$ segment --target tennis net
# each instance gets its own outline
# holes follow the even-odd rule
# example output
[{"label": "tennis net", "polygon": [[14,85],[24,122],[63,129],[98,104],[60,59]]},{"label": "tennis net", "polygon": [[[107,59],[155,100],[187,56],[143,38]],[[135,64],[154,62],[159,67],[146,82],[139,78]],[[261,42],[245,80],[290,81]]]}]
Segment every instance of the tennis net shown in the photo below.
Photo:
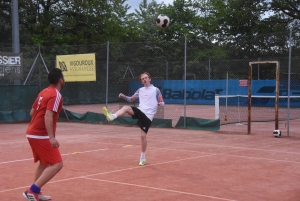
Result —
[{"label": "tennis net", "polygon": [[[226,96],[216,96],[215,107],[216,111],[216,115],[219,115],[221,125],[235,123],[247,123],[248,119],[248,95],[228,95]],[[251,95],[251,122],[260,122],[275,121],[275,96],[257,96]],[[296,119],[300,119],[300,96],[279,96],[278,113],[278,120],[280,121]],[[288,111],[288,101],[290,108]]]}]

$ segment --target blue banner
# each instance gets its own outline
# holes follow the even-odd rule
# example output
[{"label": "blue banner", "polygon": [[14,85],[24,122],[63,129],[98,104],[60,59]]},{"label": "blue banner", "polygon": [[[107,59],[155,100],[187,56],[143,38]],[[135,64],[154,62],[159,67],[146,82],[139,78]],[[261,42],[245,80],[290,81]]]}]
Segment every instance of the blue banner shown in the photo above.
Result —
[{"label": "blue banner", "polygon": [[[215,104],[215,95],[218,94],[222,96],[226,96],[226,80],[186,80],[186,104]],[[162,93],[164,100],[166,104],[184,104],[184,80],[155,80],[151,82],[151,83],[160,89]],[[276,84],[275,80],[252,80],[252,96],[275,96]],[[239,86],[239,80],[228,80],[228,91],[227,95],[248,95],[248,86]],[[269,106],[274,105],[274,99],[269,99],[266,98],[262,99],[253,99],[253,105]],[[131,81],[129,84],[129,91],[133,94],[139,88],[143,86],[139,81]],[[284,81],[280,88],[279,96],[288,96],[286,81]],[[290,96],[300,96],[300,86],[297,91],[296,87],[291,89]],[[290,99],[295,104],[300,106],[300,99]],[[279,101],[281,105],[286,105],[287,99],[283,99]],[[244,104],[247,104],[247,97],[244,102]]]}]

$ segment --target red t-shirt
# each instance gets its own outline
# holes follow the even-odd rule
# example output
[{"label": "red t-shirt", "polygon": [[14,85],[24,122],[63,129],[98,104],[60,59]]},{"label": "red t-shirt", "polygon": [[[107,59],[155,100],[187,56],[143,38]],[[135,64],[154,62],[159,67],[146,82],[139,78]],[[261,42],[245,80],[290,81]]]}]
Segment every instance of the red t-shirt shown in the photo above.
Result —
[{"label": "red t-shirt", "polygon": [[45,124],[45,116],[46,110],[50,110],[54,112],[53,120],[53,124],[54,134],[56,130],[56,123],[58,119],[60,112],[62,108],[62,103],[63,103],[61,94],[60,93],[54,86],[49,86],[49,87],[45,89],[40,92],[32,107],[34,111],[31,122],[30,123],[26,132],[26,134],[31,135],[44,136],[48,136],[48,135]]}]

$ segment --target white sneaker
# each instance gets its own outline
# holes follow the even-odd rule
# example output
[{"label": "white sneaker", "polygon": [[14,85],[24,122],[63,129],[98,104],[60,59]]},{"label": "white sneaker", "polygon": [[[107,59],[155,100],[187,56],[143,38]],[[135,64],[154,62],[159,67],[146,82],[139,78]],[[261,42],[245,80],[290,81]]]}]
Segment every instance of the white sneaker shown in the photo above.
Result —
[{"label": "white sneaker", "polygon": [[142,159],[140,159],[139,166],[144,166],[146,162],[146,159],[144,158]]},{"label": "white sneaker", "polygon": [[38,197],[39,201],[44,201],[51,200],[51,196],[44,195],[41,193],[37,195],[39,196]]}]

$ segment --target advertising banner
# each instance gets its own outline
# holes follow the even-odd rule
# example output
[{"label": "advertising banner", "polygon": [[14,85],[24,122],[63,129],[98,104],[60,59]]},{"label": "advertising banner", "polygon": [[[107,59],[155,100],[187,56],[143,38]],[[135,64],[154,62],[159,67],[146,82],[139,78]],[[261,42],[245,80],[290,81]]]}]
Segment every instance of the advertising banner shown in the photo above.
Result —
[{"label": "advertising banner", "polygon": [[96,81],[96,65],[95,54],[93,53],[91,54],[85,54],[63,55],[57,55],[56,58],[56,67],[61,69],[63,71],[64,77],[66,82],[81,82],[92,81]]},{"label": "advertising banner", "polygon": [[23,62],[22,53],[12,53],[0,52],[0,80],[19,80],[23,78]]}]

